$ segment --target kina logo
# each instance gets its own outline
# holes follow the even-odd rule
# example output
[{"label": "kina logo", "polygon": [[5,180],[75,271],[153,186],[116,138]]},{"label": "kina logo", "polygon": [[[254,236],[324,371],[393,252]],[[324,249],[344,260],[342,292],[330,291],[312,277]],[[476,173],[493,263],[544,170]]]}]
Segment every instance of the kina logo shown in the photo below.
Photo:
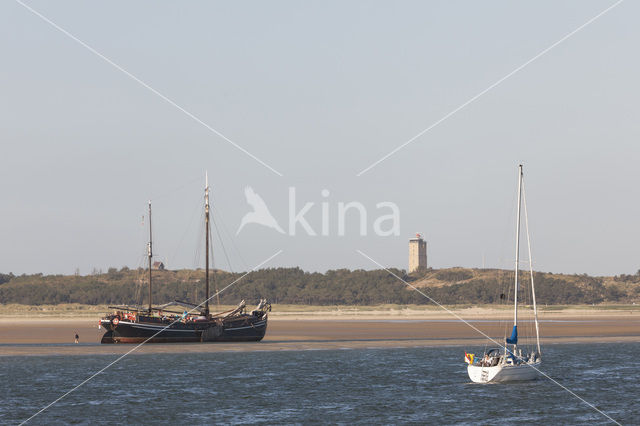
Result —
[{"label": "kina logo", "polygon": [[245,214],[242,219],[236,234],[237,236],[247,224],[259,224],[274,229],[280,233],[284,234],[285,233],[271,213],[261,196],[256,193],[249,185],[245,189],[245,196],[247,203],[251,206],[253,210]]},{"label": "kina logo", "polygon": [[[252,210],[245,214],[241,219],[236,236],[248,225],[255,224],[264,226],[286,235],[295,236],[297,231],[301,230],[309,236],[328,236],[332,235],[343,236],[347,235],[347,225],[357,228],[351,230],[352,233],[357,233],[361,236],[367,236],[371,229],[376,236],[385,237],[396,236],[400,235],[400,212],[398,207],[394,202],[384,201],[375,203],[374,213],[359,201],[341,202],[333,203],[330,199],[330,192],[327,188],[320,191],[320,200],[300,203],[297,199],[296,187],[288,187],[288,227],[286,231],[282,228],[267,206],[264,200],[251,186],[247,186],[244,191],[246,200]],[[372,224],[370,221],[372,216],[376,217]],[[337,226],[334,224],[337,218]]]}]

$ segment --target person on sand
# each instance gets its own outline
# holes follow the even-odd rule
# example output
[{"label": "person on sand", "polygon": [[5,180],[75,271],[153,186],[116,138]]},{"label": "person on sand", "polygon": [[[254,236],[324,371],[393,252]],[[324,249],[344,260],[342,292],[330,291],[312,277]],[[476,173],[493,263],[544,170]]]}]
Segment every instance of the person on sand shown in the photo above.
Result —
[{"label": "person on sand", "polygon": [[79,342],[79,336],[76,332],[75,337],[75,344],[78,344]]}]

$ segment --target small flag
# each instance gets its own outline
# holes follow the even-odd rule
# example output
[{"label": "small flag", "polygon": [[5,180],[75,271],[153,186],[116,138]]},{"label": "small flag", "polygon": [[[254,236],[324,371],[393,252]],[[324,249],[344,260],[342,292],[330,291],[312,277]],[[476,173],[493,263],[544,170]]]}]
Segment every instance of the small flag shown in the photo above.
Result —
[{"label": "small flag", "polygon": [[474,360],[474,354],[469,354],[465,352],[465,362],[469,364],[473,364]]}]

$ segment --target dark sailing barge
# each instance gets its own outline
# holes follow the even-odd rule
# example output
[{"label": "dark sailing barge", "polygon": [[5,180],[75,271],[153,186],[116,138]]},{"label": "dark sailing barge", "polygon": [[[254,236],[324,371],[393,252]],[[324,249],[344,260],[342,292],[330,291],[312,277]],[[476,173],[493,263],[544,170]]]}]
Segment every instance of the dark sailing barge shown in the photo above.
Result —
[{"label": "dark sailing barge", "polygon": [[[210,233],[209,208],[209,189],[207,181],[205,191],[205,204],[206,264],[205,270],[206,300],[199,305],[178,301],[154,307],[152,303],[152,249],[151,226],[151,203],[149,203],[149,232],[150,236],[148,246],[149,276],[149,303],[147,308],[128,306],[111,306],[114,312],[100,320],[99,326],[104,327],[106,331],[100,343],[144,343],[213,342],[260,341],[266,333],[268,316],[272,306],[263,298],[254,310],[247,314],[244,300],[233,310],[212,314],[209,309],[209,237]],[[176,305],[188,309],[182,312],[170,309]]]},{"label": "dark sailing barge", "polygon": [[268,302],[262,300],[256,309],[246,314],[244,302],[230,312],[206,315],[205,311],[194,314],[181,315],[162,310],[162,307],[154,307],[151,313],[134,309],[121,310],[122,307],[114,307],[116,311],[100,320],[100,325],[107,330],[102,338],[101,343],[143,343],[206,342],[259,341],[264,337],[267,327],[267,314],[270,308]]}]

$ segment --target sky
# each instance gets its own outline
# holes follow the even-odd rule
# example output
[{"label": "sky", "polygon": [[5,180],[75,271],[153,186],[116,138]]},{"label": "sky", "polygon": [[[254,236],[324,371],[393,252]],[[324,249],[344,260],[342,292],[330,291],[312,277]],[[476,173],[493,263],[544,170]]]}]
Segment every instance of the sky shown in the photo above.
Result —
[{"label": "sky", "polygon": [[[250,269],[283,250],[262,267],[297,266],[309,271],[379,268],[358,250],[385,267],[408,268],[408,239],[420,231],[428,242],[429,267],[513,267],[517,164],[523,164],[535,270],[600,275],[633,273],[640,268],[640,200],[638,193],[640,149],[638,29],[636,19],[640,3],[625,1],[526,65],[520,67],[615,3],[602,0],[519,2],[501,1],[203,2],[133,2],[24,1],[58,28],[14,0],[0,2],[0,91],[0,272],[62,274],[144,265],[147,201],[153,202],[154,255],[171,269],[203,266],[202,201],[205,175],[208,171],[214,209],[215,266],[236,272]],[[235,234],[244,215],[252,210],[244,197],[247,185],[260,196],[285,233],[252,222]],[[390,212],[375,206],[383,202],[393,203],[399,210],[397,235],[375,235],[374,220]],[[288,230],[291,191],[295,190],[297,213],[305,203],[313,203],[304,217],[319,236],[308,235],[300,225],[293,236]],[[337,230],[340,203],[359,202],[367,212],[366,235],[362,237],[355,209],[348,212],[343,236]],[[358,173],[455,110],[454,114],[364,173]],[[328,225],[327,235],[320,235],[323,221]]]}]

